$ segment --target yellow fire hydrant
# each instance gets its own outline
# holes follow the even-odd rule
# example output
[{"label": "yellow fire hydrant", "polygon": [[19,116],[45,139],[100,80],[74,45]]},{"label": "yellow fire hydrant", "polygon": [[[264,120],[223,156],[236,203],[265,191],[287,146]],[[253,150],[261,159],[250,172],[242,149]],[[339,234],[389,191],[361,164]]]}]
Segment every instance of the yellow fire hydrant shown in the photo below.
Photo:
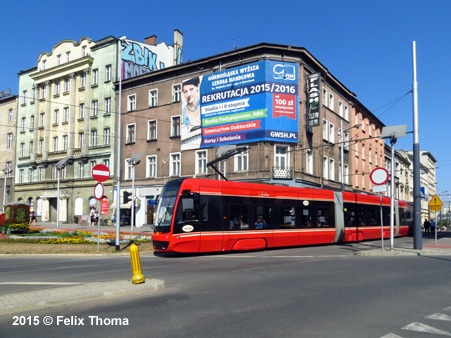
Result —
[{"label": "yellow fire hydrant", "polygon": [[132,283],[135,284],[144,283],[145,279],[141,271],[141,267],[140,263],[139,252],[138,247],[133,243],[130,247],[130,252],[132,271],[133,272]]}]

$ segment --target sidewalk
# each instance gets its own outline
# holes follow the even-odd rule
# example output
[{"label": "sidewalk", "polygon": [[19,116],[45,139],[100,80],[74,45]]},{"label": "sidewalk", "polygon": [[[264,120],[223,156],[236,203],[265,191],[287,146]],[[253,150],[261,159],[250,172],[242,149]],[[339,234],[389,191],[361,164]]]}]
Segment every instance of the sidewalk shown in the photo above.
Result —
[{"label": "sidewalk", "polygon": [[385,248],[382,252],[382,248],[378,249],[364,250],[356,251],[354,255],[365,256],[378,256],[401,255],[433,256],[451,256],[451,232],[443,231],[439,231],[437,234],[437,242],[434,236],[425,236],[423,233],[422,242],[422,250],[413,249],[413,237],[403,237],[409,239],[403,243],[394,246],[393,250],[390,250],[390,239],[384,239]]},{"label": "sidewalk", "polygon": [[14,293],[2,296],[0,296],[0,315],[9,314],[24,311],[29,311],[74,303],[99,299],[104,299],[136,294],[140,293],[156,291],[164,287],[164,281],[156,279],[147,279],[144,283],[138,284],[134,284],[130,281],[122,280],[109,282],[89,283],[81,283],[74,286],[58,287],[48,289]]}]

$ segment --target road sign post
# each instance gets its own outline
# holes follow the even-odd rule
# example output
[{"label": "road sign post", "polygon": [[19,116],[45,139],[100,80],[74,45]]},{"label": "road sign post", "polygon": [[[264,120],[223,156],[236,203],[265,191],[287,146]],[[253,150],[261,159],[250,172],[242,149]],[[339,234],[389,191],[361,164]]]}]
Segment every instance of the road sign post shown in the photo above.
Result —
[{"label": "road sign post", "polygon": [[[386,191],[387,190],[386,183],[388,181],[389,175],[388,171],[384,168],[376,168],[371,172],[370,177],[371,182],[372,180],[373,186],[373,192],[379,192],[380,194],[380,209],[381,231],[381,239],[382,251],[384,251],[384,241],[383,220],[383,216],[382,197],[382,193]],[[391,228],[391,232],[392,234],[392,230]]]}]

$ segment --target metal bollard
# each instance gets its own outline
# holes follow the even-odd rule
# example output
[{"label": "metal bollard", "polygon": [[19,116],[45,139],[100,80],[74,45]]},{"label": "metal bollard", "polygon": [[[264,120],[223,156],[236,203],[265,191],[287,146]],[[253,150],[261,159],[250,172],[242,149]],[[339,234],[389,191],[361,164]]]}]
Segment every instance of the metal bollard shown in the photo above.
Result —
[{"label": "metal bollard", "polygon": [[132,283],[135,284],[144,283],[145,279],[141,271],[141,267],[140,263],[139,252],[138,247],[133,243],[130,247],[130,252],[132,271],[133,272]]}]

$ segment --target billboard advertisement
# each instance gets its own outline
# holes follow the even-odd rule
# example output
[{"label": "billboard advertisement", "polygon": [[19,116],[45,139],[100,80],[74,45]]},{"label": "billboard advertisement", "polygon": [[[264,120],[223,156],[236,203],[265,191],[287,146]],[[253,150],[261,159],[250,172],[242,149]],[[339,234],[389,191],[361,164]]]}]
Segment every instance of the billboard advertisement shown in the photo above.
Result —
[{"label": "billboard advertisement", "polygon": [[221,145],[255,142],[265,140],[297,143],[298,139],[298,65],[294,63],[267,60],[248,64],[203,76],[200,87],[201,134],[200,147],[209,147]]}]

